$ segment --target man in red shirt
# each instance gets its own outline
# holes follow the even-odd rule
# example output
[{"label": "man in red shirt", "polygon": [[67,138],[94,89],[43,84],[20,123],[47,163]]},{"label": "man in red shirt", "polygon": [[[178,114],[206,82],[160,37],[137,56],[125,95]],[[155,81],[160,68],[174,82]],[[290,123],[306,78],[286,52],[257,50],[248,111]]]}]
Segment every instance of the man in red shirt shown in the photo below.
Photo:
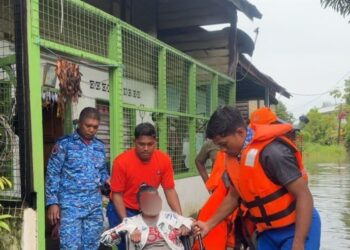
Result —
[{"label": "man in red shirt", "polygon": [[[180,204],[175,187],[173,169],[171,160],[169,156],[156,148],[157,143],[156,138],[156,131],[154,126],[149,123],[142,123],[136,126],[134,134],[135,138],[135,147],[117,156],[113,163],[113,167],[111,179],[111,201],[108,205],[107,211],[110,227],[114,227],[122,222],[125,217],[130,217],[139,213],[140,208],[137,199],[137,193],[141,184],[145,184],[157,188],[161,185],[164,191],[169,207],[175,212],[181,215],[182,213]],[[117,247],[120,250],[126,249],[124,242]]]}]

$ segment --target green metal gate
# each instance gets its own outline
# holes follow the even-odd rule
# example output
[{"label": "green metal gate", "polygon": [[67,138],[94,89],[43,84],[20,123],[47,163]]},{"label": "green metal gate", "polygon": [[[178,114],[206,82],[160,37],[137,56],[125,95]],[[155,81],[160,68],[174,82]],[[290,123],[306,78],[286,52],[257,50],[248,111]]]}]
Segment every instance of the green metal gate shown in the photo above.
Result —
[{"label": "green metal gate", "polygon": [[[194,158],[202,143],[205,124],[211,113],[219,104],[228,103],[235,104],[235,84],[232,79],[215,71],[184,54],[114,17],[78,0],[27,0],[28,48],[30,95],[30,103],[31,115],[33,155],[34,188],[37,193],[38,224],[39,248],[44,247],[44,186],[43,145],[42,131],[40,58],[42,53],[48,53],[77,61],[83,64],[98,66],[109,70],[109,96],[111,160],[130,145],[132,130],[137,123],[143,121],[151,121],[156,125],[158,133],[159,148],[169,153],[173,160],[176,173],[184,172],[177,176],[186,176],[195,175]],[[133,95],[137,98],[149,93],[138,91],[133,87],[143,85],[152,96],[147,102],[135,104],[126,100],[125,95]]]}]

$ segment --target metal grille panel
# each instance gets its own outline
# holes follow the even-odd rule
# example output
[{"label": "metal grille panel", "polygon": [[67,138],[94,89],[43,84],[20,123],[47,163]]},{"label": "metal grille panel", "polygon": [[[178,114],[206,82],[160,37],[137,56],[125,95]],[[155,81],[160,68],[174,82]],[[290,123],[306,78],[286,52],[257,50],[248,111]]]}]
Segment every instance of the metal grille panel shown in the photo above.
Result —
[{"label": "metal grille panel", "polygon": [[0,36],[0,176],[3,176],[12,182],[12,188],[7,188],[3,191],[0,190],[0,198],[8,200],[20,200],[21,196],[21,181],[19,155],[19,143],[18,130],[16,127],[17,120],[20,110],[17,110],[16,95],[17,84],[16,79],[14,32],[14,10],[13,1],[6,0],[2,0],[0,7],[0,21],[1,25]]},{"label": "metal grille panel", "polygon": [[[38,40],[43,39],[55,44],[44,43],[52,49],[60,50],[60,44],[65,46],[61,52],[69,55],[70,53],[76,57],[81,53],[86,53],[84,58],[101,61],[112,58],[111,62],[122,64],[122,90],[119,97],[122,102],[118,107],[122,106],[122,121],[116,121],[116,128],[110,128],[106,113],[105,122],[101,136],[109,149],[109,141],[108,132],[114,130],[123,140],[117,145],[119,151],[125,150],[133,146],[133,132],[136,125],[143,121],[148,121],[152,123],[161,131],[159,140],[162,148],[169,153],[173,160],[175,172],[194,170],[194,155],[188,155],[197,149],[203,140],[204,123],[209,117],[214,104],[225,104],[232,100],[232,81],[216,72],[149,36],[129,25],[81,1],[73,0],[39,0],[39,27],[33,27],[40,30]],[[213,78],[218,79],[218,88],[213,92]]]},{"label": "metal grille panel", "polygon": [[115,27],[116,23],[100,15],[95,11],[82,8],[73,1],[47,0],[40,0],[39,10],[40,20],[40,37],[47,40],[95,54],[95,55],[106,56],[108,55],[108,42],[111,30]]}]

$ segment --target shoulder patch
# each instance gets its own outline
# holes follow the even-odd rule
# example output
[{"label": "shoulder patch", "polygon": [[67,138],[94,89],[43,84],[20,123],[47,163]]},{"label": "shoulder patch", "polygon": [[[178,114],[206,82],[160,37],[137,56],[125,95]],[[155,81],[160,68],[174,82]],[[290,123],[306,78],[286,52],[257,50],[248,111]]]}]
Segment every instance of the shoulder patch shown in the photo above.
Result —
[{"label": "shoulder patch", "polygon": [[256,156],[258,152],[258,150],[253,148],[249,150],[246,156],[245,162],[245,166],[252,167],[254,167],[255,163]]},{"label": "shoulder patch", "polygon": [[59,149],[59,145],[57,142],[52,149],[51,154],[55,155],[56,154],[59,152],[60,148]]}]

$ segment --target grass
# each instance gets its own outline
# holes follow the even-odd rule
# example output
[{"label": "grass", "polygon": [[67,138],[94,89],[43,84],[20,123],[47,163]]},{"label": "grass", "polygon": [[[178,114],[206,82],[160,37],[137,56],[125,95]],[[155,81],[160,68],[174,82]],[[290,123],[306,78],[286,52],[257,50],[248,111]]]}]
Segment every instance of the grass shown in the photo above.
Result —
[{"label": "grass", "polygon": [[314,166],[318,163],[347,163],[349,158],[345,146],[336,144],[332,145],[323,145],[312,143],[305,143],[304,148],[303,155],[304,165],[308,168]]},{"label": "grass", "polygon": [[[349,155],[344,145],[332,144],[334,145],[324,145],[313,143],[305,143],[303,146],[303,158],[304,164],[308,169],[313,168],[316,164],[321,163],[345,163],[349,162]],[[181,179],[195,176],[199,175],[197,170],[194,166],[187,171],[181,172],[175,174],[175,179]]]}]

